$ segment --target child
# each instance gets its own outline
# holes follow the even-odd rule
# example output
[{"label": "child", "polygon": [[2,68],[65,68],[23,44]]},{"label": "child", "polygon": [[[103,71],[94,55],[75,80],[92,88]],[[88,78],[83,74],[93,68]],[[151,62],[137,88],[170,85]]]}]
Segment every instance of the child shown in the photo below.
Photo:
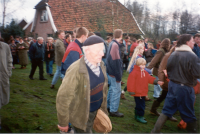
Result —
[{"label": "child", "polygon": [[[133,69],[135,64],[136,64],[136,60],[139,58],[143,58],[144,49],[144,45],[143,44],[139,44],[135,49],[130,61],[129,64],[127,71],[129,72],[129,75],[131,73]],[[144,69],[150,74],[151,74],[151,70],[146,68]]]},{"label": "child", "polygon": [[147,96],[148,90],[148,83],[151,84],[157,84],[161,85],[164,83],[155,79],[157,78],[155,78],[149,75],[147,71],[145,71],[146,60],[143,58],[138,58],[136,61],[136,65],[134,65],[134,67],[133,71],[129,74],[127,84],[127,89],[130,95],[134,96],[135,101],[136,105],[135,110],[135,119],[140,122],[143,123],[147,123],[147,122],[144,117],[145,103],[145,96]]}]

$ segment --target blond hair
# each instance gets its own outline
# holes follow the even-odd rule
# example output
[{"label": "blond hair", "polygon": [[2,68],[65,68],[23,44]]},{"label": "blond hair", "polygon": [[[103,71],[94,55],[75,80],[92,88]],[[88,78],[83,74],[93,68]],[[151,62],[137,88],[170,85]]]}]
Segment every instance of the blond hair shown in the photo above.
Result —
[{"label": "blond hair", "polygon": [[139,44],[135,49],[130,61],[127,69],[127,72],[129,72],[132,65],[135,61],[136,57],[138,56],[139,52],[140,49],[144,49],[144,46],[141,44]]},{"label": "blond hair", "polygon": [[138,58],[136,61],[136,65],[138,66],[142,65],[146,65],[146,60],[143,58]]},{"label": "blond hair", "polygon": [[152,43],[148,43],[148,48],[154,49],[154,47]]}]

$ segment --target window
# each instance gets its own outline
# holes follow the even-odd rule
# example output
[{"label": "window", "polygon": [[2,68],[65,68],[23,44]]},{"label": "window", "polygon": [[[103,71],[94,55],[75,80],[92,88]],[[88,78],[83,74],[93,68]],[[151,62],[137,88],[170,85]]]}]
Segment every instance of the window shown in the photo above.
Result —
[{"label": "window", "polygon": [[46,10],[42,10],[41,13],[41,22],[45,22],[48,21],[48,15]]},{"label": "window", "polygon": [[53,37],[53,34],[47,34],[47,37]]}]

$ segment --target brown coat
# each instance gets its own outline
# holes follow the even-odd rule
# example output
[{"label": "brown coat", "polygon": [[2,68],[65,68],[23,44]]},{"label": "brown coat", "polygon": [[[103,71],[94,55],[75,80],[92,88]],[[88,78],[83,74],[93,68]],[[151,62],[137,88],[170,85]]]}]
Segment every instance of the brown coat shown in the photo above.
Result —
[{"label": "brown coat", "polygon": [[[28,56],[27,51],[29,47],[26,43],[21,43],[23,44],[18,43],[17,45],[19,60],[19,65],[26,66],[28,63]],[[26,47],[23,49],[19,49],[19,47],[23,47],[22,46]]]},{"label": "brown coat", "polygon": [[64,57],[65,49],[64,43],[61,39],[57,39],[55,45],[55,61],[56,65],[61,66],[63,55]]},{"label": "brown coat", "polygon": [[159,81],[163,81],[164,83],[161,87],[163,90],[168,91],[168,81],[166,80],[167,78],[164,73],[163,70],[166,70],[167,62],[167,61],[171,54],[169,51],[168,53],[166,53],[161,62],[158,70],[158,75]]},{"label": "brown coat", "polygon": [[[56,103],[58,121],[60,126],[63,127],[68,126],[69,121],[73,126],[82,130],[86,130],[87,122],[89,117],[90,107],[90,83],[88,71],[84,60],[84,56],[82,58],[73,63],[68,69],[60,87],[57,94]],[[100,65],[100,66],[104,75],[105,80],[103,88],[103,101],[100,108],[107,114],[108,114],[107,109],[107,98],[108,82],[105,65],[102,61]]]},{"label": "brown coat", "polygon": [[147,68],[150,69],[154,68],[153,69],[153,75],[158,76],[158,69],[161,61],[165,54],[165,52],[163,48],[160,48],[156,53],[154,57],[151,61]]}]

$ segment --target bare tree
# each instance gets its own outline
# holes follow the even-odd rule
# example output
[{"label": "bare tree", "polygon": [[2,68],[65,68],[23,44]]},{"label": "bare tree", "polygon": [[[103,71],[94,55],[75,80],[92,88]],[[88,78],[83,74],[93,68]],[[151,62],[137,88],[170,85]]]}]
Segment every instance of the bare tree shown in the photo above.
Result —
[{"label": "bare tree", "polygon": [[22,9],[23,6],[25,2],[25,0],[11,0],[13,1],[9,0],[1,0],[1,4],[2,8],[1,7],[2,13],[2,19],[3,17],[2,21],[2,25],[4,28],[5,24],[6,17],[10,16],[16,12],[17,10]]}]

